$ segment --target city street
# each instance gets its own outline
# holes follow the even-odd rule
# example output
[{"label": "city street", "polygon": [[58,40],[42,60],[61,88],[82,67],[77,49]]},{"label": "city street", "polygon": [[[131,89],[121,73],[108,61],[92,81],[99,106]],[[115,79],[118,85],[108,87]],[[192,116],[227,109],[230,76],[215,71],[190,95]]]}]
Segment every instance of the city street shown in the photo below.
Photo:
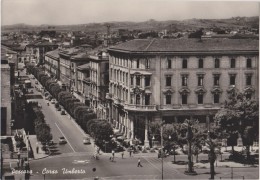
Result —
[{"label": "city street", "polygon": [[[52,136],[53,134],[53,140],[57,149],[53,150],[54,153],[51,155],[56,155],[62,153],[62,154],[67,153],[87,152],[88,153],[94,152],[94,148],[93,145],[84,145],[83,142],[83,137],[86,136],[84,132],[80,129],[72,119],[70,119],[68,115],[62,115],[61,116],[60,111],[57,111],[54,105],[49,101],[44,99],[44,97],[41,99],[34,99],[37,100],[39,104],[40,103],[42,107],[42,111],[45,117],[46,123],[50,125]],[[62,136],[67,140],[66,144],[59,145],[59,137],[63,137]],[[38,86],[40,86],[35,84],[36,79],[31,79],[33,87]],[[38,92],[34,87],[34,94],[37,95],[41,95],[41,92]],[[46,104],[49,103],[49,106]]]},{"label": "city street", "polygon": [[[85,135],[83,131],[75,123],[68,115],[61,115],[60,112],[55,109],[54,104],[44,99],[36,99],[42,106],[42,110],[45,116],[46,122],[50,125],[53,138],[57,150],[52,153],[48,158],[37,160],[31,162],[31,169],[33,170],[32,179],[39,179],[43,178],[50,179],[73,179],[92,178],[97,176],[106,179],[162,179],[162,160],[157,158],[156,155],[151,156],[139,155],[130,158],[128,154],[125,154],[125,158],[123,160],[118,153],[114,162],[109,161],[110,154],[105,154],[99,155],[100,159],[96,160],[92,157],[94,150],[93,144],[91,145],[85,145],[82,143],[82,139]],[[163,179],[190,179],[191,177],[184,174],[185,166],[172,165],[173,156],[164,159],[163,168]],[[244,177],[252,179],[256,179],[258,176],[258,168],[235,168],[233,176],[237,176],[238,179]],[[221,177],[223,179],[231,176],[231,168],[216,167],[216,177]],[[201,168],[196,169],[198,175],[194,177],[197,179],[205,179],[209,178],[209,169]],[[176,161],[181,162],[187,162],[187,155],[176,155]],[[68,143],[64,145],[59,145],[58,141],[61,136],[65,137]],[[199,154],[199,160],[207,160],[208,158],[207,154]],[[140,157],[143,167],[137,167],[137,163],[138,159],[137,156]],[[34,94],[39,95],[42,94],[34,89]],[[224,159],[229,156],[225,153],[222,158]],[[32,80],[32,85],[35,86],[35,80]],[[94,167],[97,171],[92,171]],[[49,102],[49,106],[46,104]]]}]

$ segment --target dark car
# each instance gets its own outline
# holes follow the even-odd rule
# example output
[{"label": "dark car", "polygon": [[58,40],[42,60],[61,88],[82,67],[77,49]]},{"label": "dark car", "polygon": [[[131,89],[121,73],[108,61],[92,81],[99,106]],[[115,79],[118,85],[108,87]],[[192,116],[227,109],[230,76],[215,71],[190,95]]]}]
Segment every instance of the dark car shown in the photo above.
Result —
[{"label": "dark car", "polygon": [[65,138],[66,137],[60,137],[59,140],[59,144],[66,144],[67,142]]}]

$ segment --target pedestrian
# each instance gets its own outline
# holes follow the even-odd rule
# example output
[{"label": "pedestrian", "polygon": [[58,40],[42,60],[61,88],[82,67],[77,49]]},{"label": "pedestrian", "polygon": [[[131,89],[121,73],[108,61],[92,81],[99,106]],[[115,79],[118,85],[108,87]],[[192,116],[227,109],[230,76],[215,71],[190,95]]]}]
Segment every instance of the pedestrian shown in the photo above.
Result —
[{"label": "pedestrian", "polygon": [[20,159],[20,151],[18,149],[17,155],[19,161]]},{"label": "pedestrian", "polygon": [[100,154],[100,148],[98,146],[97,150],[97,153]]},{"label": "pedestrian", "polygon": [[40,147],[36,146],[36,151],[38,155],[39,149],[39,148]]},{"label": "pedestrian", "polygon": [[112,151],[112,161],[114,161],[115,155],[115,151],[113,149]]},{"label": "pedestrian", "polygon": [[23,169],[24,162],[24,158],[22,158],[21,161],[21,166]]},{"label": "pedestrian", "polygon": [[137,167],[144,167],[141,165],[141,161],[139,157],[138,159],[138,163]]},{"label": "pedestrian", "polygon": [[17,159],[17,166],[19,169],[20,165],[20,161],[21,160]]},{"label": "pedestrian", "polygon": [[121,154],[122,158],[123,160],[124,152],[123,150]]},{"label": "pedestrian", "polygon": [[132,154],[132,149],[130,149],[129,152],[130,158]]}]

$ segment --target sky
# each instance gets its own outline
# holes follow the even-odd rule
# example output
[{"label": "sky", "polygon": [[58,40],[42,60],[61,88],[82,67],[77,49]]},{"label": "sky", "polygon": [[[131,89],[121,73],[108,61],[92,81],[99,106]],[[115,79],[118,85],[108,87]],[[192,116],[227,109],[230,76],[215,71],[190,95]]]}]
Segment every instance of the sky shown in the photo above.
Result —
[{"label": "sky", "polygon": [[80,24],[119,21],[132,21],[137,22],[146,21],[150,19],[154,19],[159,21],[168,20],[180,20],[196,18],[207,19],[220,19],[241,16],[259,16],[259,2],[255,1],[248,2],[242,1],[229,1],[231,2],[223,1],[199,1],[201,2],[189,1],[161,0],[1,0],[1,25],[8,25],[22,23],[33,25],[49,24],[50,25],[61,25]]}]

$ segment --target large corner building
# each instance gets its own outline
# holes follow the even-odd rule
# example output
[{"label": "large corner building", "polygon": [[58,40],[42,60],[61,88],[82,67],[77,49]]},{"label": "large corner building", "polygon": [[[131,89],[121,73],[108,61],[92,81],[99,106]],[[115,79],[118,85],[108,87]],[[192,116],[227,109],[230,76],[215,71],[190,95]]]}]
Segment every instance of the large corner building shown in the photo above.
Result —
[{"label": "large corner building", "polygon": [[109,92],[106,97],[110,103],[109,121],[125,135],[128,139],[140,139],[145,145],[149,145],[148,127],[151,121],[165,121],[166,123],[177,122],[175,123],[183,122],[186,118],[191,119],[197,119],[207,127],[213,120],[214,115],[223,105],[228,94],[236,91],[241,92],[245,92],[249,98],[258,99],[259,76],[258,72],[259,62],[259,40],[243,39],[208,39],[204,40],[192,39],[137,39],[109,48]]}]

